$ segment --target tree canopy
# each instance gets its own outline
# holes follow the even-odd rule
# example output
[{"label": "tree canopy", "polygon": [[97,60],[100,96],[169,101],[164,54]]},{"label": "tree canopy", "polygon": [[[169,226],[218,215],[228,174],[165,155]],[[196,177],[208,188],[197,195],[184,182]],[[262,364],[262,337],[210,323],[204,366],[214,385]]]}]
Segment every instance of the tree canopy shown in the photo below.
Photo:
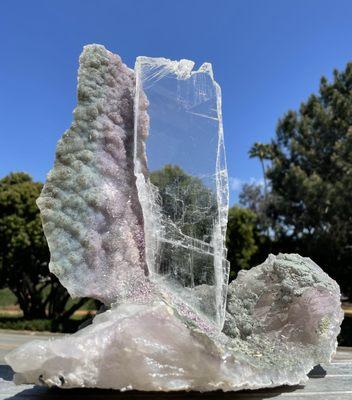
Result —
[{"label": "tree canopy", "polygon": [[240,269],[247,269],[251,266],[250,263],[251,259],[258,249],[257,242],[257,235],[256,228],[257,218],[255,213],[249,209],[238,207],[240,206],[235,206],[229,209],[227,232],[227,238],[226,242],[228,249],[228,257],[231,267],[230,275],[233,279]]},{"label": "tree canopy", "polygon": [[[250,155],[258,157],[262,161],[268,159],[268,166],[264,173],[269,183],[270,192],[265,200],[265,215],[270,221],[272,239],[281,245],[281,251],[288,249],[310,257],[323,266],[326,271],[339,282],[343,289],[351,293],[352,287],[351,273],[352,269],[352,131],[352,63],[349,63],[344,71],[334,71],[333,80],[329,83],[325,76],[321,79],[319,93],[311,95],[308,100],[302,103],[298,111],[289,111],[279,120],[275,138],[259,152],[250,151]],[[248,196],[243,203],[248,204]]]},{"label": "tree canopy", "polygon": [[217,213],[216,197],[213,191],[204,184],[202,180],[185,172],[178,165],[167,165],[160,170],[154,171],[150,174],[151,183],[157,187],[160,198],[162,212],[185,234],[199,239],[205,241],[209,241],[211,237],[213,220]]},{"label": "tree canopy", "polygon": [[87,300],[82,299],[67,308],[67,303],[69,299],[69,295],[66,290],[48,270],[49,252],[43,232],[38,209],[35,202],[39,195],[42,187],[41,183],[33,181],[27,173],[12,173],[0,180],[0,281],[1,287],[8,287],[15,295],[26,319],[41,318],[50,318],[58,323],[66,319]]},{"label": "tree canopy", "polygon": [[[207,241],[212,233],[213,224],[213,220],[217,215],[217,209],[216,198],[213,192],[199,179],[186,173],[179,166],[167,165],[162,169],[151,173],[150,178],[152,183],[158,188],[163,211],[168,216],[174,221],[182,221],[182,229],[183,233],[189,234],[194,237]],[[234,277],[239,270],[250,266],[249,262],[257,249],[256,242],[256,230],[257,216],[253,211],[235,206],[230,209],[227,233],[228,258],[231,265],[231,276]],[[205,268],[203,260],[200,266],[195,265],[193,270],[198,271],[198,275],[201,275],[201,270]],[[168,263],[171,254],[166,257]]]}]

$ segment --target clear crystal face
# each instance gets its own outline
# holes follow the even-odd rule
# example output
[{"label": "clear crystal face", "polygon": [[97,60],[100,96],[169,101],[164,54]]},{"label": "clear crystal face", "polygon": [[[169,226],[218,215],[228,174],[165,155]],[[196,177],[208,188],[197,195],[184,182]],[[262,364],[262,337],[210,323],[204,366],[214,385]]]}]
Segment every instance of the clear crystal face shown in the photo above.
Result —
[{"label": "clear crystal face", "polygon": [[[194,63],[188,60],[172,61],[162,58],[138,57],[135,68],[136,78],[135,121],[135,169],[139,198],[143,210],[147,263],[151,278],[157,280],[167,292],[178,297],[196,312],[202,314],[221,328],[223,324],[229,267],[226,257],[225,238],[228,207],[228,190],[227,173],[224,150],[221,110],[221,93],[219,85],[214,81],[211,64],[203,64],[198,71],[192,71]],[[146,122],[149,117],[149,130]]]}]

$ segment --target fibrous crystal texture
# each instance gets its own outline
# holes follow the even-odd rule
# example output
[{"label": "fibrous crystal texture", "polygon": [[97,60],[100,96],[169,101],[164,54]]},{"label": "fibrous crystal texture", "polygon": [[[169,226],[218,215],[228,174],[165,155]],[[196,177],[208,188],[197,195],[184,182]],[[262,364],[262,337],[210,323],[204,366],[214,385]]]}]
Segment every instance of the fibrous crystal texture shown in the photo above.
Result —
[{"label": "fibrous crystal texture", "polygon": [[[224,317],[229,268],[226,258],[225,239],[228,209],[228,187],[223,136],[220,87],[214,80],[211,64],[205,63],[197,71],[193,71],[194,62],[188,60],[172,61],[162,58],[138,57],[136,63],[135,138],[135,170],[140,201],[144,214],[147,263],[151,278],[157,281],[159,286],[172,293],[174,301],[184,301],[189,306],[222,328]],[[140,118],[146,107],[149,118],[148,133],[145,118]]]},{"label": "fibrous crystal texture", "polygon": [[248,271],[243,271],[227,286],[228,266],[224,244],[227,215],[227,177],[223,146],[220,90],[213,77],[210,65],[205,63],[198,71],[192,71],[193,63],[185,60],[174,62],[163,59],[137,58],[136,76],[114,55],[100,45],[86,46],[81,56],[78,83],[78,105],[74,113],[74,122],[58,144],[55,165],[38,200],[51,253],[50,268],[74,296],[91,296],[111,304],[111,308],[94,319],[92,324],[73,335],[44,342],[35,340],[5,356],[15,372],[17,383],[33,383],[50,386],[153,390],[235,390],[304,383],[312,366],[329,361],[336,348],[342,315],[339,286],[311,260],[295,255],[270,255],[264,263]]}]

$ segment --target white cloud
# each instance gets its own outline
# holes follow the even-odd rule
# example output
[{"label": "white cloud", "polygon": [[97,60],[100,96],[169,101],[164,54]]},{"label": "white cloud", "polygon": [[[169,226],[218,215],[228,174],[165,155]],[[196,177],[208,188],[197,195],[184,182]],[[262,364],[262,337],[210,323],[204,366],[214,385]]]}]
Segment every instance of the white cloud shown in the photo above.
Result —
[{"label": "white cloud", "polygon": [[264,186],[264,180],[263,178],[259,178],[251,177],[246,183],[258,185],[260,186]]},{"label": "white cloud", "polygon": [[229,177],[229,185],[230,191],[237,192],[239,192],[244,184],[248,183],[249,184],[253,184],[257,185],[264,186],[264,181],[262,178],[258,178],[252,177],[247,180],[242,180],[236,177]]},{"label": "white cloud", "polygon": [[239,178],[233,177],[229,177],[229,186],[231,191],[239,191],[241,188],[243,184],[243,183]]}]

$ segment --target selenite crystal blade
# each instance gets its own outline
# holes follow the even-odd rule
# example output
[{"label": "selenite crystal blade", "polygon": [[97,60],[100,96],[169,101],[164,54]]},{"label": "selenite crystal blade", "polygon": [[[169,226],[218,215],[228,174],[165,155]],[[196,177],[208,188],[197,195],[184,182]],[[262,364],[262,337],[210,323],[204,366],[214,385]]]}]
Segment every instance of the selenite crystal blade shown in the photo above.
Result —
[{"label": "selenite crystal blade", "polygon": [[[192,71],[194,63],[188,60],[172,61],[162,58],[138,57],[136,62],[135,135],[135,169],[139,199],[143,210],[147,265],[152,278],[195,310],[222,327],[224,318],[229,265],[226,259],[225,237],[228,207],[228,190],[227,173],[224,150],[221,108],[221,91],[219,85],[214,81],[211,64],[205,63],[196,71]],[[147,112],[149,119],[149,131],[146,130],[145,116]]]}]

